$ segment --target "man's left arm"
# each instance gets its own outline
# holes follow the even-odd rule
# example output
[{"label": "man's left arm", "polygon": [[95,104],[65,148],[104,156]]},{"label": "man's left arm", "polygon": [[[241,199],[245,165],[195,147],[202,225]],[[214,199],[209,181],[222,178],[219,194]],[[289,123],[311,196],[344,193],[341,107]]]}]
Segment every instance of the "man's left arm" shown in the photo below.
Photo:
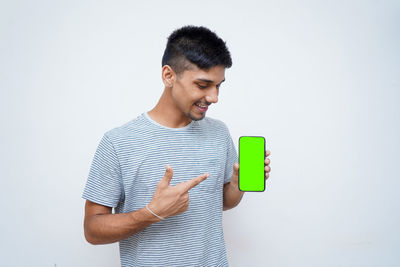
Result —
[{"label": "man's left arm", "polygon": [[[224,184],[223,189],[223,211],[231,209],[238,205],[242,198],[244,194],[244,192],[239,190],[238,183],[238,178],[239,164],[237,163],[233,165],[233,173],[229,183]],[[270,164],[270,160],[268,157],[271,153],[268,149],[265,154],[265,180],[267,180],[269,176],[269,172],[271,171]]]}]

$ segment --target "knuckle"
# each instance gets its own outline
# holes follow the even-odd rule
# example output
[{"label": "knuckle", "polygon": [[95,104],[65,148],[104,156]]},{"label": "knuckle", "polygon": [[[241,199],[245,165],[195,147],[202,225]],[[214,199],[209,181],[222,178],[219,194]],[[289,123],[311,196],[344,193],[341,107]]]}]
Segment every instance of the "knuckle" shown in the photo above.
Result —
[{"label": "knuckle", "polygon": [[179,195],[182,197],[184,197],[187,192],[186,188],[182,187],[183,188],[179,191]]}]

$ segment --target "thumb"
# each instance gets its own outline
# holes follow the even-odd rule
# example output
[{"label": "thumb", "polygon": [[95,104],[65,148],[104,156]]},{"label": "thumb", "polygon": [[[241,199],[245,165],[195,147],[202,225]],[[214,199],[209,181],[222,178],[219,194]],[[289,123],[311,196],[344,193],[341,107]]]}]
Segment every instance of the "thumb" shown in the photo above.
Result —
[{"label": "thumb", "polygon": [[238,177],[239,165],[240,164],[236,163],[233,165],[233,176]]},{"label": "thumb", "polygon": [[173,171],[171,167],[167,164],[165,172],[163,179],[166,181],[167,181],[168,185],[169,185],[171,180],[173,176]]}]

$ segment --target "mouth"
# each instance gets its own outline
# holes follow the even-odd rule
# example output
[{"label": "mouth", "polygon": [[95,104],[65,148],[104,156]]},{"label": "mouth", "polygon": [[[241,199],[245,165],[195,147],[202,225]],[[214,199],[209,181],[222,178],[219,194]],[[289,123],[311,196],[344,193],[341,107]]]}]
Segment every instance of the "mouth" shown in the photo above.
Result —
[{"label": "mouth", "polygon": [[199,103],[196,103],[194,104],[198,110],[202,113],[206,112],[208,108],[208,105]]}]

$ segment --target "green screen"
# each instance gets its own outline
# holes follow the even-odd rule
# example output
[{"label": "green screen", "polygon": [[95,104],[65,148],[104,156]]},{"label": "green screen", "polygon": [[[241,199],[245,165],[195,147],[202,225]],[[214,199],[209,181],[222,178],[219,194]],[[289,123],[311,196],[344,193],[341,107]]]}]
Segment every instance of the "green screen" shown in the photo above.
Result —
[{"label": "green screen", "polygon": [[252,136],[243,136],[239,138],[239,190],[244,191],[265,191],[265,172],[264,168],[265,152],[265,141],[264,137]]}]

